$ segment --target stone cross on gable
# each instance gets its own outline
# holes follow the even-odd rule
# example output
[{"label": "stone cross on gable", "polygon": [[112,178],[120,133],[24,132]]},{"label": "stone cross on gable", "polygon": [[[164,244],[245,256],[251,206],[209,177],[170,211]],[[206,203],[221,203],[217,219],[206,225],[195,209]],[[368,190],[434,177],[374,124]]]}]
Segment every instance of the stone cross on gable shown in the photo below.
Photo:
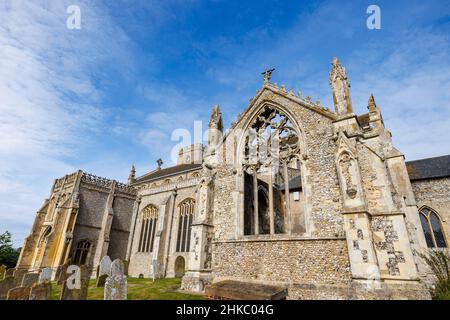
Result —
[{"label": "stone cross on gable", "polygon": [[266,70],[262,73],[265,84],[266,83],[270,81],[271,77],[272,74],[275,69],[274,68]]},{"label": "stone cross on gable", "polygon": [[162,168],[161,167],[163,163],[163,160],[162,159],[158,159],[157,162],[158,168]]}]

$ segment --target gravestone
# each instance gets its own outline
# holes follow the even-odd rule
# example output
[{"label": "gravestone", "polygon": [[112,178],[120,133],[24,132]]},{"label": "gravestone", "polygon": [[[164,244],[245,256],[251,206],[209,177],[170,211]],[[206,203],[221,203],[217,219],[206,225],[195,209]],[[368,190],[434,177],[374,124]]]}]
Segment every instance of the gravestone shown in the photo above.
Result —
[{"label": "gravestone", "polygon": [[101,261],[98,270],[97,288],[98,287],[104,287],[106,279],[110,274],[111,272],[111,264],[112,264],[111,260],[108,256],[104,256]]},{"label": "gravestone", "polygon": [[127,280],[126,276],[122,275],[112,275],[107,278],[105,285],[104,294],[104,300],[127,300]]},{"label": "gravestone", "polygon": [[129,261],[124,261],[124,275],[127,276],[129,275],[129,263],[130,265]]},{"label": "gravestone", "polygon": [[51,300],[51,291],[52,287],[50,282],[46,281],[45,282],[39,283],[34,285],[31,289],[30,300]]},{"label": "gravestone", "polygon": [[13,268],[9,268],[11,269],[7,269],[5,272],[5,274],[4,278],[9,277],[13,277],[14,275],[14,273],[15,269]]},{"label": "gravestone", "polygon": [[41,273],[40,273],[38,282],[41,283],[49,282],[51,281],[52,273],[52,269],[50,268],[45,268],[43,269],[42,269]]},{"label": "gravestone", "polygon": [[30,287],[30,288],[36,283],[39,281],[39,274],[37,273],[28,273],[24,275],[21,286],[24,287]]},{"label": "gravestone", "polygon": [[110,276],[106,274],[102,274],[104,275],[100,275],[97,280],[96,286],[99,287],[104,287],[106,282],[106,279]]},{"label": "gravestone", "polygon": [[109,256],[104,256],[101,260],[99,267],[99,269],[98,276],[103,275],[105,274],[110,275],[111,270],[111,266],[112,262]]},{"label": "gravestone", "polygon": [[78,267],[76,266],[71,266],[65,270],[68,272],[66,280],[63,285],[60,298],[62,300],[87,300],[88,289],[89,283],[89,269],[85,266]]},{"label": "gravestone", "polygon": [[7,300],[29,300],[31,291],[31,288],[29,287],[15,287],[17,288],[10,289],[8,292],[7,296]]},{"label": "gravestone", "polygon": [[67,270],[70,265],[69,263],[65,263],[58,268],[56,275],[57,284],[60,285],[64,284],[67,279],[67,278],[69,275],[67,274]]},{"label": "gravestone", "polygon": [[15,282],[15,287],[20,287],[22,283],[24,277],[27,273],[27,270],[23,269],[15,269],[13,275]]},{"label": "gravestone", "polygon": [[286,300],[289,291],[283,286],[266,285],[264,284],[226,280],[206,286],[205,295],[211,300]]},{"label": "gravestone", "polygon": [[117,259],[112,262],[111,267],[110,275],[124,275],[124,264],[121,259]]},{"label": "gravestone", "polygon": [[115,259],[111,265],[111,274],[106,280],[104,292],[104,300],[127,300],[127,278],[124,274],[124,263],[119,259]]},{"label": "gravestone", "polygon": [[8,291],[15,287],[15,281],[13,277],[11,276],[9,276],[4,279],[5,280],[0,281],[0,300],[5,300],[7,297]]},{"label": "gravestone", "polygon": [[6,270],[6,266],[2,265],[0,267],[0,280],[3,280],[5,276]]}]

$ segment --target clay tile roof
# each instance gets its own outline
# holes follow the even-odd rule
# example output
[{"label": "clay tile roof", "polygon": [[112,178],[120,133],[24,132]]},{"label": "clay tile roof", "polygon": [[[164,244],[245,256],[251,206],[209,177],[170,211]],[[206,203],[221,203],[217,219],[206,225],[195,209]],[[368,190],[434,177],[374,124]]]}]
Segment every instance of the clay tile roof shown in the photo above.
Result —
[{"label": "clay tile roof", "polygon": [[417,180],[439,178],[446,177],[450,177],[450,155],[446,155],[446,156],[424,159],[414,161],[406,162],[407,170],[411,181]]},{"label": "clay tile roof", "polygon": [[142,176],[137,178],[133,184],[135,184],[156,180],[182,173],[182,172],[186,172],[198,170],[202,168],[202,164],[180,164],[182,165],[178,165],[166,168],[160,170],[156,170],[148,173]]}]

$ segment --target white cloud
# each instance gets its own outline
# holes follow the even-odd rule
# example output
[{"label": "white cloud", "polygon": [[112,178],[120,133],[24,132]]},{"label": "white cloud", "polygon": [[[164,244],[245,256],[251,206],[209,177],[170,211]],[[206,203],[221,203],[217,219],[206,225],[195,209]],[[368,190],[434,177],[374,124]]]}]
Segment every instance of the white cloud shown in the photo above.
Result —
[{"label": "white cloud", "polygon": [[[47,196],[54,178],[76,170],[67,159],[78,156],[81,151],[80,145],[89,142],[88,136],[94,134],[102,124],[103,113],[99,106],[104,94],[95,83],[95,76],[103,72],[102,67],[115,60],[127,60],[125,48],[131,44],[123,32],[112,24],[107,15],[89,1],[78,1],[82,14],[82,30],[67,30],[66,25],[68,1],[24,1],[6,0],[0,4],[0,172],[0,232],[7,228],[13,233],[15,244],[19,246],[30,229],[36,211]],[[124,63],[120,64],[121,72],[127,73],[133,66]]]}]

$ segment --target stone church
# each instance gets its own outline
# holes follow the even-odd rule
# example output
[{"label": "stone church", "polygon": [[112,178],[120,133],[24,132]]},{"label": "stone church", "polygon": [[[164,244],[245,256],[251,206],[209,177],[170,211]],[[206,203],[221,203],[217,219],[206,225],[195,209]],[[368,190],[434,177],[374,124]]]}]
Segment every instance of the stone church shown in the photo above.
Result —
[{"label": "stone church", "polygon": [[422,160],[406,163],[404,155],[396,149],[373,96],[368,99],[368,112],[359,116],[354,113],[346,70],[335,57],[332,63],[329,79],[334,101],[334,110],[323,107],[318,102],[270,81],[273,69],[263,73],[263,84],[246,108],[225,132],[219,107],[215,106],[211,115],[207,145],[194,145],[180,149],[176,166],[163,168],[160,160],[156,169],[137,178],[133,166],[127,184],[79,171],[55,180],[49,197],[38,211],[30,235],[26,238],[17,267],[34,271],[50,266],[56,272],[61,265],[68,263],[90,266],[94,278],[100,261],[104,255],[125,260],[131,277],[182,277],[182,288],[189,291],[204,291],[206,285],[224,280],[234,280],[249,283],[272,284],[287,287],[289,299],[428,299],[429,272],[417,254],[429,248],[447,248],[450,240],[450,156]]}]

